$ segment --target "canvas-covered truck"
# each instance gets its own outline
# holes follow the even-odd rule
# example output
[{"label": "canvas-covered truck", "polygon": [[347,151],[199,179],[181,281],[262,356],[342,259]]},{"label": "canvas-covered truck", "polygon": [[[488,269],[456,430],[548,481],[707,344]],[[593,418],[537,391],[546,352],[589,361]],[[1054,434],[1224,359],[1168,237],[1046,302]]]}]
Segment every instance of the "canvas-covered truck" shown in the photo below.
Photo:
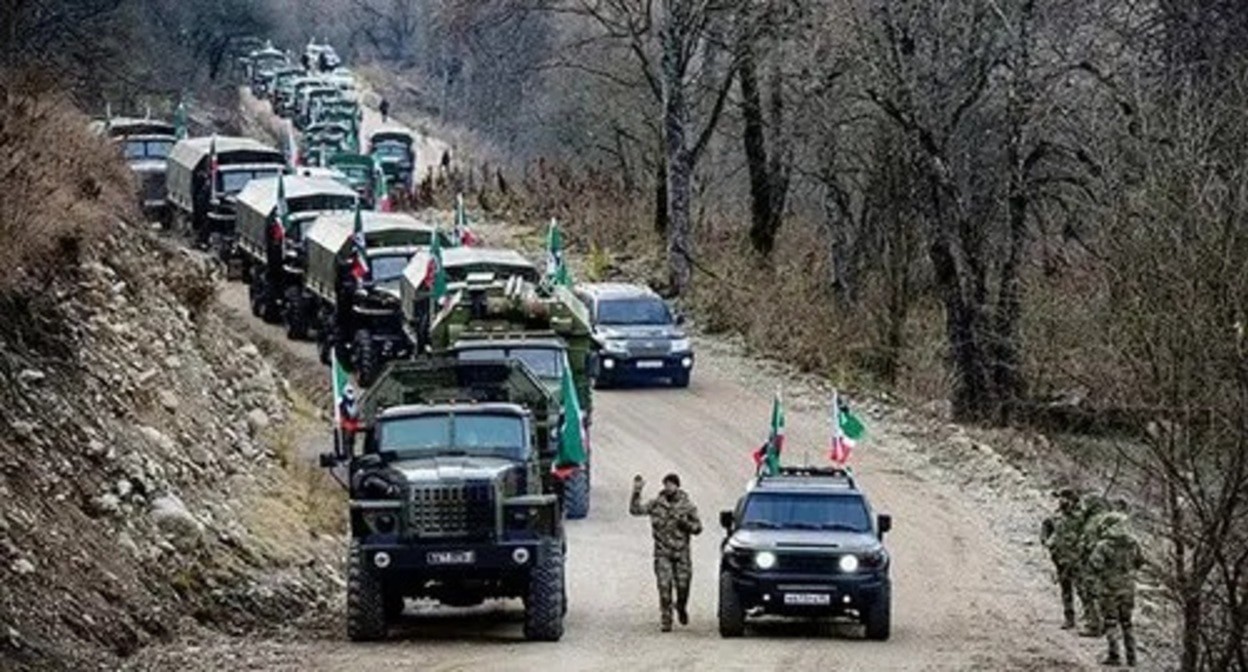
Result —
[{"label": "canvas-covered truck", "polygon": [[108,136],[119,146],[130,169],[136,178],[139,202],[146,216],[166,222],[168,217],[166,177],[168,158],[171,149],[176,142],[177,127],[169,122],[147,118],[113,118],[108,120],[93,122],[93,128],[97,133]]},{"label": "canvas-covered truck", "polygon": [[[306,312],[301,306],[305,258],[303,229],[318,216],[333,212],[352,212],[358,198],[353,190],[333,178],[296,175],[252,180],[238,195],[238,248],[244,264],[244,278],[249,282],[249,296],[252,313],[270,323],[280,322],[289,311]],[[306,339],[309,325],[298,317],[286,317],[287,335],[293,339]],[[281,227],[278,205],[279,194],[283,194],[288,214],[286,225]]]},{"label": "canvas-covered truck", "polygon": [[558,641],[563,635],[567,601],[565,578],[566,540],[558,501],[545,477],[553,454],[550,429],[558,419],[546,389],[520,361],[457,362],[449,359],[394,362],[358,401],[358,428],[340,434],[333,453],[321,455],[322,467],[346,466],[350,502],[347,601],[347,635],[354,641],[383,639],[404,611],[405,599],[431,599],[452,607],[474,606],[488,599],[520,598],[524,604],[523,635],[531,641]]},{"label": "canvas-covered truck", "polygon": [[[170,151],[167,172],[168,199],[173,209],[175,228],[192,235],[200,249],[206,249],[215,242],[221,260],[231,266],[236,265],[233,247],[235,234],[236,196],[251,179],[274,177],[285,171],[285,157],[279,150],[247,137],[213,136],[180,140]],[[210,179],[214,147],[217,167],[214,185]]]},{"label": "canvas-covered truck", "polygon": [[[504,284],[494,283],[492,274],[478,274],[469,278],[463,289],[451,296],[445,307],[436,314],[430,327],[429,342],[433,355],[449,357],[462,361],[513,359],[524,362],[555,397],[559,400],[566,368],[572,379],[583,418],[583,436],[588,440],[592,417],[593,401],[589,374],[593,347],[592,332],[587,308],[566,287],[534,284],[513,276]],[[564,474],[560,484],[561,501],[569,518],[578,519],[587,517],[590,507],[591,472],[589,442],[586,440],[586,459],[583,465]]]},{"label": "canvas-covered truck", "polygon": [[368,141],[368,154],[378,160],[386,177],[387,184],[394,188],[410,192],[414,185],[416,160],[415,139],[408,130],[398,127],[384,127],[370,134]]},{"label": "canvas-covered truck", "polygon": [[364,204],[369,210],[377,207],[376,198],[377,183],[379,177],[376,165],[372,158],[366,155],[349,153],[339,153],[330,157],[326,162],[326,166],[337,170],[345,175],[349,183],[359,196]]},{"label": "canvas-covered truck", "polygon": [[350,364],[364,386],[369,386],[387,361],[410,356],[412,345],[403,331],[399,299],[399,278],[413,255],[428,248],[434,235],[441,236],[440,244],[447,245],[446,234],[409,214],[364,211],[357,213],[364,232],[368,274],[359,280],[354,272],[358,265],[352,240],[357,212],[320,216],[305,234],[307,257],[302,304],[307,310],[300,319],[308,319],[317,332],[321,360],[329,364],[331,349],[337,352],[339,359]]}]

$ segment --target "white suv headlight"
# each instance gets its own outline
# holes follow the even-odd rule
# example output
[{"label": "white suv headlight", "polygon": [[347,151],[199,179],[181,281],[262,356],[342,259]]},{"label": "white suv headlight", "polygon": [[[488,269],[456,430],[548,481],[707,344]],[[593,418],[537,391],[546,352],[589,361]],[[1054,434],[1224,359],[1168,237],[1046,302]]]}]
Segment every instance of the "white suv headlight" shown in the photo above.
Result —
[{"label": "white suv headlight", "polygon": [[619,354],[623,354],[627,352],[627,342],[623,340],[615,340],[609,339],[604,342],[603,349],[607,352]]},{"label": "white suv headlight", "polygon": [[680,339],[675,339],[670,342],[670,347],[672,352],[685,352],[691,350],[691,342],[689,338],[682,338]]},{"label": "white suv headlight", "polygon": [[857,556],[852,554],[842,556],[839,561],[838,564],[842,572],[848,573],[852,573],[857,571],[859,567],[859,560]]},{"label": "white suv headlight", "polygon": [[773,568],[776,564],[777,559],[774,553],[763,551],[755,554],[755,564],[759,569],[766,570]]}]

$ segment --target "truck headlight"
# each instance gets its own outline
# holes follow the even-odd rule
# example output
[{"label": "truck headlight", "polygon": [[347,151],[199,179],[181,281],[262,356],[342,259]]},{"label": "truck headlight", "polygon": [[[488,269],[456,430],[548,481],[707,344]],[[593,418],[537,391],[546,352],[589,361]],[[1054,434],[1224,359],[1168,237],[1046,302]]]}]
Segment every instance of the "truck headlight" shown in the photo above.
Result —
[{"label": "truck headlight", "polygon": [[768,570],[772,568],[776,565],[777,559],[774,553],[766,551],[762,551],[755,555],[755,564],[757,568],[764,570]]},{"label": "truck headlight", "polygon": [[627,351],[627,342],[623,340],[606,340],[602,348],[607,352],[618,354],[625,354]]},{"label": "truck headlight", "polygon": [[691,342],[689,338],[674,339],[670,343],[671,352],[686,352],[691,350]]},{"label": "truck headlight", "polygon": [[851,554],[849,555],[845,555],[840,558],[838,565],[841,571],[847,573],[853,573],[857,571],[859,567],[859,560],[857,556]]}]

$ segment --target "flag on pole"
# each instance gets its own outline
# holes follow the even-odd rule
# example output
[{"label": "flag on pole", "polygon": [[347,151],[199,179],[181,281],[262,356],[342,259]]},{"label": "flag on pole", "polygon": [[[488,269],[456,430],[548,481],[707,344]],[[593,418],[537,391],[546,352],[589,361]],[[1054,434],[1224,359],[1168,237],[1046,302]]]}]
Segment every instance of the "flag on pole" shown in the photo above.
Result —
[{"label": "flag on pole", "polygon": [[384,212],[391,212],[393,208],[386,176],[384,171],[376,157],[373,158],[374,186],[374,207],[377,211]]},{"label": "flag on pole", "polygon": [[753,453],[754,461],[758,472],[764,472],[768,475],[773,475],[778,472],[780,465],[780,456],[783,448],[785,436],[785,416],[781,391],[777,390],[773,402],[771,417],[771,424],[768,440]]},{"label": "flag on pole", "polygon": [[186,107],[184,101],[179,101],[174,113],[175,136],[178,141],[186,138],[188,134],[188,123]]},{"label": "flag on pole", "polygon": [[356,405],[355,390],[346,371],[339,362],[336,355],[336,348],[331,348],[331,381],[333,389],[334,419],[335,431],[352,432],[358,431],[359,427],[358,409]]},{"label": "flag on pole", "polygon": [[290,213],[284,185],[284,176],[279,173],[278,177],[275,215],[271,235],[272,239],[276,242],[283,241],[290,229]]},{"label": "flag on pole", "polygon": [[584,417],[580,404],[572,374],[572,369],[565,353],[561,386],[561,393],[563,409],[563,421],[560,433],[560,442],[556,457],[552,465],[552,471],[561,478],[565,478],[585,464],[587,439],[585,432]]},{"label": "flag on pole", "polygon": [[832,462],[841,465],[847,464],[851,452],[865,432],[865,427],[857,417],[850,411],[847,403],[834,390],[832,406],[832,437],[829,457]]},{"label": "flag on pole", "polygon": [[563,252],[562,236],[556,220],[552,218],[548,231],[547,244],[547,250],[548,256],[547,260],[546,277],[555,284],[567,286],[571,286],[571,280],[566,265]]},{"label": "flag on pole", "polygon": [[112,123],[111,102],[106,101],[105,119],[105,123],[104,125],[106,130],[111,130]]},{"label": "flag on pole", "polygon": [[218,180],[219,166],[216,148],[216,135],[214,134],[210,140],[209,157],[209,168],[210,192],[212,199],[216,198],[218,189],[217,184]]},{"label": "flag on pole", "polygon": [[285,132],[286,149],[287,147],[286,155],[288,166],[293,169],[298,167],[300,161],[298,144],[294,136],[292,121],[287,121]]},{"label": "flag on pole", "polygon": [[355,208],[354,229],[351,239],[352,245],[352,264],[351,273],[357,282],[363,282],[372,276],[367,255],[367,249],[360,201],[357,199]]},{"label": "flag on pole", "polygon": [[436,307],[441,307],[443,300],[447,293],[447,278],[443,263],[440,235],[440,228],[435,224],[429,251],[430,257],[423,284],[430,291],[432,304]]},{"label": "flag on pole", "polygon": [[452,243],[456,246],[476,246],[481,244],[481,240],[471,229],[468,224],[468,220],[463,198],[462,193],[457,195],[457,203],[455,213],[455,222],[452,234]]}]

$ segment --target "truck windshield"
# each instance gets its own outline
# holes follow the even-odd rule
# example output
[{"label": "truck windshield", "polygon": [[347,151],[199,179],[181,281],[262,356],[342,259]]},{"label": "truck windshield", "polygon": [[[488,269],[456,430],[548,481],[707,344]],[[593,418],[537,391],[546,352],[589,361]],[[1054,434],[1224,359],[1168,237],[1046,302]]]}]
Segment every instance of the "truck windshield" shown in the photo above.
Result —
[{"label": "truck windshield", "polygon": [[471,347],[457,351],[457,359],[464,361],[515,359],[522,361],[541,379],[560,380],[563,374],[564,351],[556,348],[485,348]]},{"label": "truck windshield", "polygon": [[372,278],[375,283],[385,283],[399,279],[410,260],[410,255],[384,255],[369,258],[372,274]]},{"label": "truck windshield", "polygon": [[378,448],[380,453],[387,453],[398,459],[411,459],[456,453],[492,456],[519,461],[526,458],[525,423],[521,417],[501,414],[472,413],[460,415],[430,415],[406,418],[396,418],[383,421],[378,426]]},{"label": "truck windshield", "polygon": [[375,143],[372,148],[372,153],[383,158],[389,158],[406,159],[409,151],[407,145],[399,141],[389,140],[391,141],[380,141]]},{"label": "truck windshield", "polygon": [[867,508],[861,497],[853,495],[805,494],[799,493],[755,492],[746,501],[741,520],[742,527],[814,529],[831,529],[866,533],[872,530]]},{"label": "truck windshield", "polygon": [[124,152],[126,160],[135,160],[150,159],[157,160],[166,158],[174,143],[167,140],[127,140],[124,146]]},{"label": "truck windshield", "polygon": [[333,194],[315,194],[290,200],[288,204],[291,212],[350,210],[354,208],[357,197]]},{"label": "truck windshield", "polygon": [[223,170],[219,173],[218,190],[228,194],[235,194],[242,190],[250,180],[268,177],[276,177],[281,170],[276,167],[269,169],[243,170]]},{"label": "truck windshield", "polygon": [[600,301],[598,309],[598,322],[607,325],[666,325],[672,322],[671,314],[666,304],[662,300],[653,298],[639,298],[635,299],[610,299]]}]

